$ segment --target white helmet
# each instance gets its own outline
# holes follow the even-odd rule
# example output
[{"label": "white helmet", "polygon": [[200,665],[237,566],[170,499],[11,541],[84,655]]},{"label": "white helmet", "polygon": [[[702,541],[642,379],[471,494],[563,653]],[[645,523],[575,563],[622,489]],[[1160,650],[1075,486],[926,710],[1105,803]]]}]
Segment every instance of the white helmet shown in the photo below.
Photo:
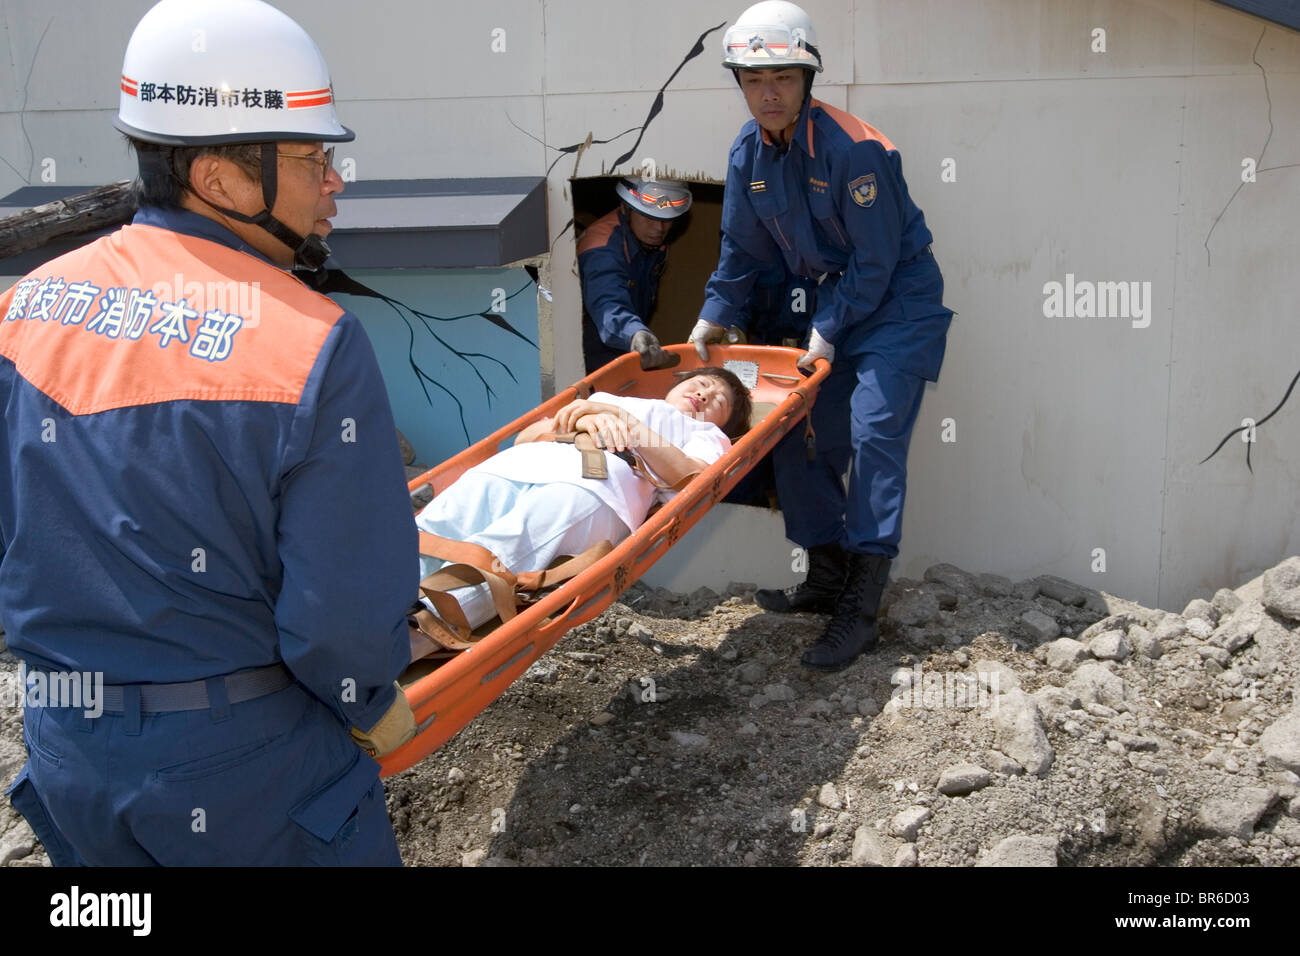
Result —
[{"label": "white helmet", "polygon": [[764,0],[745,10],[733,25],[727,29],[723,37],[724,55],[723,66],[730,69],[747,68],[800,67],[820,72],[822,67],[820,54],[816,45],[816,36],[809,16],[802,8],[786,0]]},{"label": "white helmet", "polygon": [[126,48],[121,79],[120,109],[113,125],[131,137],[156,144],[181,146],[268,141],[351,141],[356,134],[338,123],[327,65],[311,37],[290,17],[261,0],[160,0],[138,23]]},{"label": "white helmet", "polygon": [[673,220],[685,214],[691,207],[692,195],[687,185],[681,182],[664,180],[649,180],[638,177],[629,177],[621,180],[616,187],[618,196],[633,209],[648,217],[661,220]]}]

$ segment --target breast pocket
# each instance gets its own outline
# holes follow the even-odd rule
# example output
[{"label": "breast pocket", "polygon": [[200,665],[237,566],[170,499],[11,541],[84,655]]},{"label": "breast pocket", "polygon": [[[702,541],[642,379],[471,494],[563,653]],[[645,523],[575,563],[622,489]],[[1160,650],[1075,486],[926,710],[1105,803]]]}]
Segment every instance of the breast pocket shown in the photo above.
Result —
[{"label": "breast pocket", "polygon": [[850,247],[847,231],[840,218],[828,190],[819,192],[816,188],[810,188],[809,199],[809,210],[824,240],[837,248],[847,251]]},{"label": "breast pocket", "polygon": [[780,188],[774,189],[766,187],[757,192],[751,184],[750,198],[754,211],[758,217],[765,220],[771,220],[786,214],[788,207],[783,192]]}]

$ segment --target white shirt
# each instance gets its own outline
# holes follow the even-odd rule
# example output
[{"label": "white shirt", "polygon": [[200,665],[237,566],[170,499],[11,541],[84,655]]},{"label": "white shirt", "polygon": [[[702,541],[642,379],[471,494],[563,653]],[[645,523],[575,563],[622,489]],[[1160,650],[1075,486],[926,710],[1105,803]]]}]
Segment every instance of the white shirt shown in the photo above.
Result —
[{"label": "white shirt", "polygon": [[[656,500],[667,500],[674,492],[658,488],[636,475],[627,463],[612,454],[606,454],[608,479],[585,479],[581,475],[581,453],[571,444],[551,442],[531,442],[508,448],[472,469],[522,483],[562,482],[583,487],[601,498],[631,530],[635,531],[644,521],[647,513]],[[711,464],[731,450],[731,442],[717,425],[695,419],[679,411],[663,400],[634,398],[598,392],[591,396],[590,401],[618,406],[640,421],[650,430],[688,456]]]}]

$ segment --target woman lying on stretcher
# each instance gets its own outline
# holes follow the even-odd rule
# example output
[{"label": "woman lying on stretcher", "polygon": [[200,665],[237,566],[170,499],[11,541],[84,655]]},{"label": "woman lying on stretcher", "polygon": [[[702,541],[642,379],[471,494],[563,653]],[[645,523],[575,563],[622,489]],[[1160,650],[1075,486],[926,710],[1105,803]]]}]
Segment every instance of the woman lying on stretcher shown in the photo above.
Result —
[{"label": "woman lying on stretcher", "polygon": [[[602,540],[616,546],[642,524],[652,506],[675,493],[666,488],[720,459],[749,427],[750,393],[732,372],[716,367],[703,367],[677,383],[662,401],[598,393],[563,407],[554,418],[534,423],[520,433],[514,446],[471,468],[415,517],[420,530],[456,542],[468,542],[490,551],[488,562],[513,574],[545,570],[558,555],[578,555]],[[460,636],[497,615],[499,606],[486,583],[446,590],[465,614],[463,623],[444,607],[438,621],[419,615],[436,632],[441,624],[452,623]],[[583,478],[583,453],[574,444],[553,440],[570,433],[587,434],[604,453],[607,478]],[[426,577],[449,562],[422,554],[421,577]],[[641,460],[635,470],[628,451]],[[658,480],[642,477],[647,469]]]}]

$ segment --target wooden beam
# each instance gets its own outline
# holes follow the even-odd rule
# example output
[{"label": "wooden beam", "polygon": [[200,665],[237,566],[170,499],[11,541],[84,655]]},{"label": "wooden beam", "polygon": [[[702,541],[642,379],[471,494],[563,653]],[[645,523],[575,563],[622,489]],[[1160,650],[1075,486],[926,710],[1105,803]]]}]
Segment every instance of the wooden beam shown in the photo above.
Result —
[{"label": "wooden beam", "polygon": [[11,257],[40,247],[54,241],[90,231],[129,222],[137,208],[131,192],[132,180],[124,180],[33,208],[0,220],[0,259]]}]

